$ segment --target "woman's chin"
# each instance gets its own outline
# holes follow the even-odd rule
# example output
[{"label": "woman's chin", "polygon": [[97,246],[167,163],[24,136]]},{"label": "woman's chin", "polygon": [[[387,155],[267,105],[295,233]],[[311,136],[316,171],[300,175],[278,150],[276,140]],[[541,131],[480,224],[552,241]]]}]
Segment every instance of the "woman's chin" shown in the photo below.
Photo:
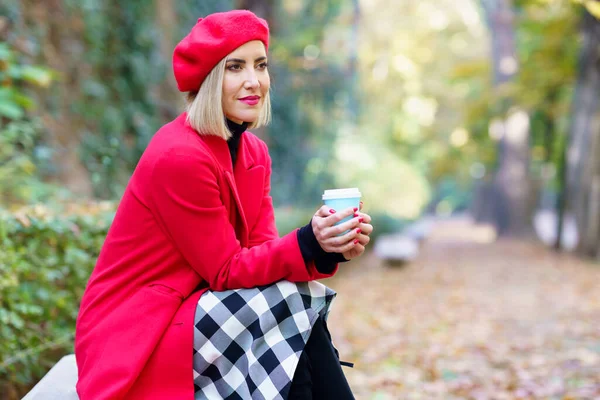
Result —
[{"label": "woman's chin", "polygon": [[237,115],[229,117],[227,117],[231,120],[235,122],[242,123],[247,123],[251,124],[251,123],[255,122],[258,117],[257,115],[251,114],[253,115],[245,114],[239,114],[241,115]]}]

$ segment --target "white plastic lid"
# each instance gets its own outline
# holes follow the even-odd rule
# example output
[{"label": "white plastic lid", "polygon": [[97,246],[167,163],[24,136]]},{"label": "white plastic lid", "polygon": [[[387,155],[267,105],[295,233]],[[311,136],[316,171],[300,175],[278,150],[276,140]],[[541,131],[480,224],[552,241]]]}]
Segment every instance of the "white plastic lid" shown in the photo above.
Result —
[{"label": "white plastic lid", "polygon": [[326,200],[346,198],[352,198],[361,197],[361,193],[358,188],[343,188],[341,189],[335,189],[325,190],[322,196],[322,200]]}]

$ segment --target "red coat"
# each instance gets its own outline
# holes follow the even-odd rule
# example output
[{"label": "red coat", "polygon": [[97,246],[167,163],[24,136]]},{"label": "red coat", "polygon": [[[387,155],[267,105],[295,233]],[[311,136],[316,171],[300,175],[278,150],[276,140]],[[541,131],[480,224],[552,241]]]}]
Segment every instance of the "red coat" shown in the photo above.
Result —
[{"label": "red coat", "polygon": [[192,358],[194,313],[198,299],[207,287],[217,290],[258,286],[282,280],[307,281],[331,276],[318,273],[313,263],[305,264],[301,255],[295,231],[281,238],[277,235],[270,189],[271,164],[266,144],[248,131],[242,135],[236,165],[233,169],[227,142],[215,136],[201,136],[185,123],[185,113],[157,131],[140,160],[124,194],[83,297],[77,322],[75,348],[79,374],[77,389],[81,400],[154,399],[194,399]]}]

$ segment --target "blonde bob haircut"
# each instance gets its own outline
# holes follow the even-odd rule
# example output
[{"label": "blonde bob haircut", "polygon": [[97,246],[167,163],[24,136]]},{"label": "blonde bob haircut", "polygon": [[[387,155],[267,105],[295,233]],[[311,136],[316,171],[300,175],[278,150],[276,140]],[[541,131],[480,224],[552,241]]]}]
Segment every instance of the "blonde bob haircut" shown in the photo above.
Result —
[{"label": "blonde bob haircut", "polygon": [[[226,58],[223,58],[212,70],[201,85],[199,92],[187,92],[187,123],[201,135],[215,135],[227,140],[231,137],[231,133],[228,128],[225,121],[225,116],[222,105],[222,90],[226,64]],[[270,93],[268,92],[265,98],[257,120],[249,123],[248,128],[256,128],[265,126],[271,121],[271,110]]]}]

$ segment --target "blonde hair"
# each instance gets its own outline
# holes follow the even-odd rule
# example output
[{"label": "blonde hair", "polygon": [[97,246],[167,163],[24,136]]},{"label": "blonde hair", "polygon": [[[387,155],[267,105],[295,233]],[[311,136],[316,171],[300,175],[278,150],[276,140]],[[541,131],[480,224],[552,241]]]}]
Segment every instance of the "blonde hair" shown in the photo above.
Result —
[{"label": "blonde hair", "polygon": [[[197,92],[188,92],[186,109],[187,113],[187,123],[201,135],[216,135],[226,140],[231,137],[231,133],[227,127],[225,120],[225,116],[222,105],[222,90],[226,64],[226,56],[212,70],[205,79],[200,88]],[[271,111],[270,92],[267,92],[264,102],[257,119],[249,124],[247,128],[257,128],[267,125],[271,119]]]}]

